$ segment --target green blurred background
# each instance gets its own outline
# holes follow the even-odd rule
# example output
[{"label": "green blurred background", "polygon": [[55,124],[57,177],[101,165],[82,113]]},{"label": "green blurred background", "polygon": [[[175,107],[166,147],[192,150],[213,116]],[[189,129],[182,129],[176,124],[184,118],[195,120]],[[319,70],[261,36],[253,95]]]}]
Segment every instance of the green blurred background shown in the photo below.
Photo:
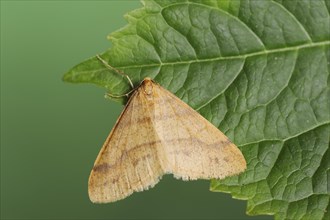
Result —
[{"label": "green blurred background", "polygon": [[103,99],[104,89],[91,85],[71,85],[61,81],[62,75],[76,64],[107,49],[111,44],[105,39],[109,33],[122,27],[127,23],[122,16],[130,10],[141,7],[141,3],[136,0],[129,1],[1,1],[1,219],[8,219],[145,219],[166,218],[206,219],[273,219],[269,217],[249,217],[245,215],[246,202],[232,199],[229,194],[209,192],[209,181],[199,181],[185,182],[177,180],[168,175],[153,189],[140,193],[136,193],[124,200],[111,204],[97,205],[90,203],[87,192],[87,182],[90,171],[102,144],[113,126],[123,107],[119,104]]}]

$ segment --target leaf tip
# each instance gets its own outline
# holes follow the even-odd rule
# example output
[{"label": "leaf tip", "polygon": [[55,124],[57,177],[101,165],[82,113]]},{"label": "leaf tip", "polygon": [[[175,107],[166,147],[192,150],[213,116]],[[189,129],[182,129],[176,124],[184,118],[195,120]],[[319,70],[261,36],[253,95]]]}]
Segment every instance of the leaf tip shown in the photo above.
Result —
[{"label": "leaf tip", "polygon": [[69,70],[69,71],[65,73],[62,77],[62,81],[65,82],[72,82],[72,69]]}]

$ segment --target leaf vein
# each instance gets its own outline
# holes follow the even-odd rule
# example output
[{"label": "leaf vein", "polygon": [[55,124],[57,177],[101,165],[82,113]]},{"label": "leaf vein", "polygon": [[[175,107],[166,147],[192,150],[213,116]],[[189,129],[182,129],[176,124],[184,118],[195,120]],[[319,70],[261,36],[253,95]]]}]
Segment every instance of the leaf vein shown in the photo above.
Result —
[{"label": "leaf vein", "polygon": [[311,43],[307,44],[303,44],[299,46],[295,46],[283,48],[274,49],[266,50],[250,53],[249,53],[242,55],[228,56],[224,57],[208,58],[185,61],[175,62],[168,62],[149,64],[128,65],[122,66],[115,66],[113,67],[124,69],[136,68],[149,67],[153,67],[161,65],[163,66],[166,65],[187,64],[192,63],[203,62],[207,62],[225,60],[236,59],[240,58],[244,59],[248,57],[258,56],[259,55],[263,55],[271,53],[284,52],[299,50],[305,48],[309,48],[321,46],[328,46],[330,45],[330,41],[322,41],[324,42]]},{"label": "leaf vein", "polygon": [[188,43],[192,50],[193,51],[194,51],[195,56],[196,60],[198,60],[197,53],[195,49],[192,45],[190,41],[187,37],[187,36],[182,33],[173,26],[169,24],[167,20],[165,18],[162,13],[163,11],[161,12],[162,16],[162,17],[165,23],[176,32],[180,35],[184,37]]},{"label": "leaf vein", "polygon": [[277,5],[285,11],[288,15],[294,19],[299,26],[302,31],[303,31],[307,38],[308,38],[309,42],[313,42],[312,39],[309,34],[305,28],[299,20],[284,6],[273,0],[270,1]]},{"label": "leaf vein", "polygon": [[227,86],[220,92],[211,98],[203,104],[195,109],[197,111],[198,111],[202,108],[209,104],[210,103],[215,99],[225,92],[233,83],[238,77],[244,66],[246,59],[242,60],[244,61],[241,65],[240,69],[238,70],[236,74],[233,78],[231,82],[229,82]]}]

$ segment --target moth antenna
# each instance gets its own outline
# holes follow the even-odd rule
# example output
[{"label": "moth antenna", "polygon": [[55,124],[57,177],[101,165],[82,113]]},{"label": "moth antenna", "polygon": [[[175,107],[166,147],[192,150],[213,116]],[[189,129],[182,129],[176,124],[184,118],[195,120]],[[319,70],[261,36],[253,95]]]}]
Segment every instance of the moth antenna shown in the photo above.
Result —
[{"label": "moth antenna", "polygon": [[[108,63],[104,60],[97,54],[96,56],[98,60],[102,62],[104,65],[106,67],[111,70],[115,71],[117,73],[125,77],[126,77],[129,82],[131,87],[132,87],[133,90],[134,88],[134,86],[131,80],[128,75],[121,71],[113,67]],[[124,94],[123,96],[125,96]]]}]

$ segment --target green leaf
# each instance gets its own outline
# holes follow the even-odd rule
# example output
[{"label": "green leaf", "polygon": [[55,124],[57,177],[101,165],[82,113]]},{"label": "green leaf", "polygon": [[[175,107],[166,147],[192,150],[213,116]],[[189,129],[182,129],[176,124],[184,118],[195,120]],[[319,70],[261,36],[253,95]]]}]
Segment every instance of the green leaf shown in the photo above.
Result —
[{"label": "green leaf", "polygon": [[[329,87],[330,51],[330,5],[329,1],[313,0],[279,0],[275,1],[243,0],[193,0],[189,1],[175,0],[144,1],[144,7],[127,14],[128,26],[110,35],[113,46],[101,56],[112,65],[128,74],[137,86],[145,76],[151,77],[191,106],[225,133],[242,151],[248,163],[247,171],[238,176],[219,181],[215,180],[211,181],[211,190],[231,193],[235,198],[248,200],[247,213],[252,215],[265,214],[274,214],[277,219],[329,219],[330,181],[330,153],[329,149],[330,129],[330,91]],[[100,61],[93,57],[70,70],[64,77],[65,81],[77,83],[83,82],[92,83],[106,88],[111,94],[121,94],[130,90],[129,83],[120,75],[105,68]]]}]

